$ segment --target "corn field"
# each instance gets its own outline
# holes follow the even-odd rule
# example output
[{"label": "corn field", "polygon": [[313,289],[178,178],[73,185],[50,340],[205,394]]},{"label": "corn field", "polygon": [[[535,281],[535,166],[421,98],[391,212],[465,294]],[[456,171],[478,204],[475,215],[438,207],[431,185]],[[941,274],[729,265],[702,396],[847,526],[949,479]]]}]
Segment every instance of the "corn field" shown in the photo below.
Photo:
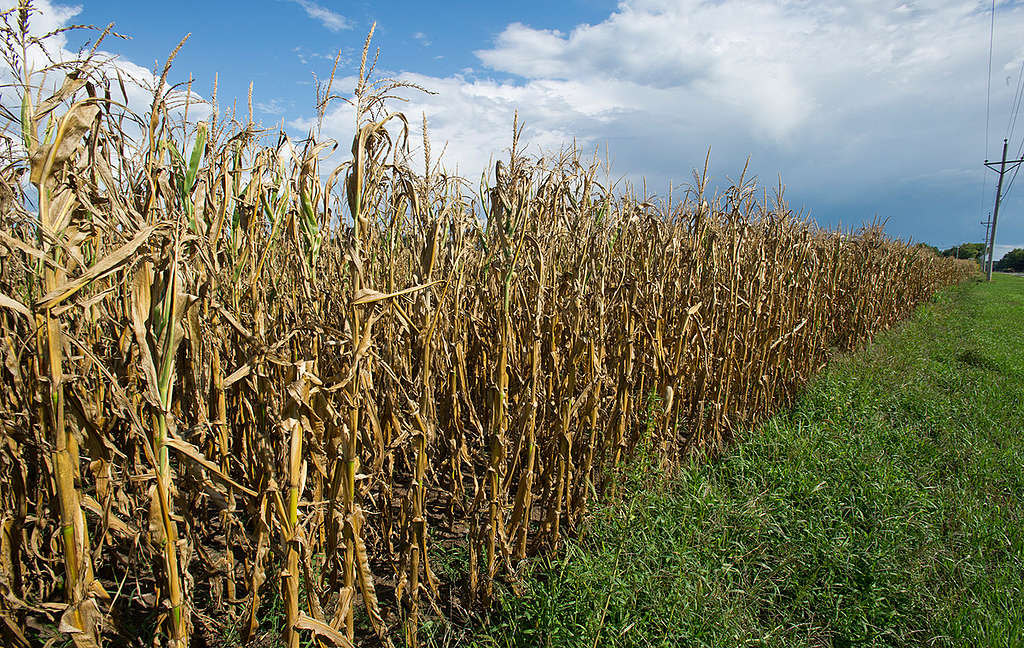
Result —
[{"label": "corn field", "polygon": [[[29,11],[22,6],[4,14],[7,58],[19,83],[20,114],[6,110],[0,165],[0,521],[0,644],[18,648],[71,641],[79,648],[107,645],[214,645],[230,626],[244,642],[265,637],[268,609],[278,605],[284,620],[271,645],[418,645],[421,620],[454,599],[468,606],[487,606],[499,582],[513,583],[524,558],[556,551],[597,498],[610,496],[616,470],[644,442],[664,464],[722,449],[739,430],[777,411],[836,352],[854,348],[906,316],[940,288],[969,278],[977,269],[887,237],[877,224],[854,232],[823,230],[745,178],[712,195],[705,169],[676,200],[657,200],[601,182],[601,167],[572,150],[544,158],[522,156],[515,124],[510,152],[474,190],[431,160],[428,133],[389,108],[402,83],[374,77],[368,37],[356,92],[351,155],[337,168],[325,163],[336,144],[312,133],[299,142],[233,115],[188,119],[189,94],[167,87],[168,62],[145,115],[132,115],[120,80],[88,57],[31,71],[26,63]],[[457,578],[435,568],[440,550],[465,552]],[[425,173],[413,172],[412,150],[422,153]],[[334,98],[326,86],[318,110]]]}]

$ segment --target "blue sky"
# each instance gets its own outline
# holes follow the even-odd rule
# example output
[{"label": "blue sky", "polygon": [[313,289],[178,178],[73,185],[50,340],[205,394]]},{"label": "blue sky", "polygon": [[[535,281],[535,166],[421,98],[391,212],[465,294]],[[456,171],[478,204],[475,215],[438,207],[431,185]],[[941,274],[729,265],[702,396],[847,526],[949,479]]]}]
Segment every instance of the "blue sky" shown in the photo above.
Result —
[{"label": "blue sky", "polygon": [[[887,220],[890,233],[943,246],[982,239],[981,219],[993,206],[995,174],[982,169],[983,157],[997,158],[1024,62],[1024,8],[1019,1],[997,0],[989,136],[985,139],[990,0],[649,0],[492,3],[448,2],[333,2],[329,0],[218,1],[165,3],[108,1],[70,3],[51,0],[37,4],[54,24],[112,22],[133,40],[107,43],[123,65],[153,68],[187,32],[193,33],[172,70],[172,82],[195,78],[194,91],[207,97],[218,73],[220,106],[245,105],[249,81],[254,82],[256,117],[267,126],[283,123],[289,132],[302,137],[312,122],[313,74],[326,78],[336,52],[343,52],[337,89],[351,88],[362,42],[372,22],[378,22],[374,43],[381,48],[380,69],[438,92],[435,96],[416,96],[402,108],[416,124],[425,112],[431,125],[434,153],[446,145],[446,165],[474,175],[508,148],[514,111],[526,122],[525,139],[533,152],[549,151],[574,140],[586,150],[607,149],[615,174],[663,193],[670,183],[685,184],[710,147],[715,178],[736,177],[750,155],[752,171],[771,189],[782,176],[790,203],[824,224],[856,225],[878,216]],[[999,244],[1024,247],[1024,179],[1013,187],[1000,213]],[[324,134],[347,143],[352,134],[351,109],[339,104],[324,121]],[[1013,130],[1012,154],[1024,143],[1024,121]]]},{"label": "blue sky", "polygon": [[[351,73],[357,69],[362,43],[372,23],[378,23],[373,43],[382,50],[381,67],[391,72],[408,71],[446,77],[481,65],[474,52],[489,47],[506,26],[516,21],[558,29],[570,29],[581,22],[599,21],[615,8],[615,3],[593,0],[567,0],[561,3],[490,6],[486,3],[464,2],[297,2],[293,0],[223,1],[160,3],[109,0],[102,2],[64,3],[81,9],[73,21],[102,26],[114,21],[116,30],[132,37],[110,48],[125,58],[148,68],[166,56],[185,34],[192,33],[188,43],[175,62],[176,79],[180,81],[190,73],[196,78],[198,92],[207,93],[217,72],[222,97],[234,96],[243,104],[252,80],[257,100],[271,110],[260,111],[263,119],[273,121],[282,114],[290,118],[308,114],[312,105],[312,74],[326,77],[339,50],[343,53],[341,70]],[[495,79],[508,79],[510,75],[489,71]]]}]

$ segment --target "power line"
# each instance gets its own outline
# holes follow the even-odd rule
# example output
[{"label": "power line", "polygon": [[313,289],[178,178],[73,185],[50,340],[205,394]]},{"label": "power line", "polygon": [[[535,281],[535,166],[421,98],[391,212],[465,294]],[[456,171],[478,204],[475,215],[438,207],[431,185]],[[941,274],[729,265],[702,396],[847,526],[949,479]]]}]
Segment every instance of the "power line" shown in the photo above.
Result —
[{"label": "power line", "polygon": [[991,226],[987,246],[988,259],[987,278],[991,282],[993,268],[996,234],[1004,177],[1008,171],[1007,167],[1008,163],[1012,169],[1018,169],[1024,159],[1007,160],[1008,140],[1003,139],[1002,158],[999,163],[985,161],[985,166],[998,172],[999,176],[997,186],[995,205],[991,219]]},{"label": "power line", "polygon": [[989,146],[990,110],[991,100],[991,90],[992,68],[993,56],[994,34],[995,10],[995,0],[992,0],[990,28],[990,44],[988,62],[987,98],[986,107],[986,120],[985,143],[985,157],[988,158]]},{"label": "power line", "polygon": [[[1006,196],[1008,196],[1013,186],[1014,181],[1021,166],[1017,166],[1014,170],[1006,189],[1003,194],[1004,200]],[[1024,138],[1022,138],[1021,145],[1018,149],[1017,158],[1021,158],[1024,153]]]},{"label": "power line", "polygon": [[1010,119],[1007,132],[1006,139],[1012,141],[1017,117],[1021,107],[1022,94],[1024,94],[1024,60],[1022,58],[1021,67],[1018,73],[1018,80],[1015,91],[1010,103]]},{"label": "power line", "polygon": [[[1019,71],[1017,87],[1014,99],[1011,103],[1011,120],[1007,139],[1012,140],[1015,125],[1024,97],[1024,60],[1022,60],[1021,67]],[[1004,193],[1004,198],[1009,195],[1011,189],[1020,167],[1018,165],[1014,170],[1006,189]],[[1022,138],[1021,143],[1018,149],[1017,157],[1020,158],[1024,151],[1024,138]]]},{"label": "power line", "polygon": [[[991,97],[991,87],[994,35],[995,7],[995,0],[992,0],[990,27],[990,44],[988,62],[987,98],[986,103],[986,122],[984,142],[985,158],[987,160],[989,156],[990,115]],[[984,202],[987,191],[987,174],[983,174],[983,183],[981,195],[979,202],[979,212],[984,213]]]}]

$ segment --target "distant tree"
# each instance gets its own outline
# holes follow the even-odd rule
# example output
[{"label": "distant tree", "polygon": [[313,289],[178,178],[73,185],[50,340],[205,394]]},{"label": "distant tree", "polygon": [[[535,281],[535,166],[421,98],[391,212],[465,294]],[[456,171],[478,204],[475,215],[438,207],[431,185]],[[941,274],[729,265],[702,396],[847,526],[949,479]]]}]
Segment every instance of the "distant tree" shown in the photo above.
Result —
[{"label": "distant tree", "polygon": [[998,271],[1007,272],[1024,272],[1024,248],[1016,248],[1004,255],[999,261],[994,264],[994,269]]},{"label": "distant tree", "polygon": [[976,259],[981,256],[986,247],[985,243],[964,243],[957,246],[952,247],[942,251],[942,255],[948,257],[954,257],[964,259]]},{"label": "distant tree", "polygon": [[941,255],[940,251],[937,247],[923,242],[916,243],[917,248],[925,249],[929,250],[937,256]]}]

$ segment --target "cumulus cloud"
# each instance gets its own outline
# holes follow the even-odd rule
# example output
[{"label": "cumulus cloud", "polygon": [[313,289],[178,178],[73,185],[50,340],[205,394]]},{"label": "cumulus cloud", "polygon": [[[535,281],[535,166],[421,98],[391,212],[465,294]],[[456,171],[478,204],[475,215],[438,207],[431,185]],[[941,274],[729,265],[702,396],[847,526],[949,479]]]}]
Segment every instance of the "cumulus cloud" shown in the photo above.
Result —
[{"label": "cumulus cloud", "polygon": [[[907,132],[921,113],[939,108],[933,101],[944,100],[949,125],[961,121],[959,110],[983,84],[981,46],[988,28],[979,2],[936,0],[926,3],[906,2],[894,8],[891,1],[867,0],[821,3],[803,1],[736,0],[731,2],[700,0],[635,0],[621,3],[616,11],[598,25],[581,25],[567,34],[512,24],[501,33],[492,49],[476,52],[484,65],[530,81],[549,80],[569,98],[571,82],[602,83],[623,89],[636,85],[647,92],[620,106],[630,112],[638,110],[664,121],[673,110],[695,116],[687,133],[703,129],[710,145],[727,130],[766,142],[783,151],[826,134],[854,140],[869,120],[894,132]],[[1024,25],[1020,9],[1007,7],[1001,21]]]},{"label": "cumulus cloud", "polygon": [[[446,166],[474,178],[509,147],[514,113],[526,124],[522,145],[534,152],[552,151],[573,143],[586,151],[607,147],[616,172],[659,189],[688,180],[691,167],[701,164],[709,146],[716,175],[737,174],[750,155],[752,172],[761,174],[771,187],[780,173],[794,202],[813,206],[819,220],[856,223],[880,213],[894,231],[948,243],[979,237],[977,221],[992,199],[981,192],[983,156],[996,157],[1024,53],[1016,34],[1024,33],[1024,5],[999,0],[992,87],[992,135],[987,152],[983,141],[989,20],[987,0],[834,0],[623,0],[604,20],[562,31],[514,23],[505,27],[488,48],[475,52],[480,65],[443,78],[410,70],[394,75],[434,90],[438,95],[409,94],[409,103],[395,105],[415,123],[426,113],[435,155],[446,146]],[[348,144],[354,127],[350,108],[340,103],[325,117],[323,134]],[[67,23],[77,10],[41,3],[53,27]],[[1009,215],[999,224],[1005,240],[1024,240],[1024,227]],[[291,128],[307,130],[314,121],[300,118],[289,121]],[[334,88],[353,87],[354,79],[337,79]],[[326,9],[339,29],[349,22]],[[308,0],[294,0],[307,10],[322,8]],[[1014,195],[1005,214],[1022,203]]]},{"label": "cumulus cloud", "polygon": [[[572,96],[568,99],[564,90],[553,91],[548,80],[522,84],[458,76],[439,78],[413,73],[402,73],[401,80],[420,85],[436,93],[431,95],[412,91],[406,91],[407,101],[393,107],[405,113],[416,132],[412,140],[414,147],[418,147],[421,119],[426,116],[432,154],[436,158],[443,150],[442,167],[474,181],[499,157],[506,156],[512,137],[513,120],[517,110],[528,115],[522,140],[525,151],[537,155],[549,154],[574,143],[583,150],[594,150],[600,143],[593,135],[616,108],[601,88],[579,83],[571,90]],[[347,143],[351,140],[355,118],[353,107],[339,102],[325,117],[322,135]],[[291,127],[305,131],[313,126],[313,119],[297,119],[290,123]],[[353,87],[357,79],[350,77],[336,80],[335,88]],[[413,161],[422,172],[419,155],[413,155]]]},{"label": "cumulus cloud", "polygon": [[[154,90],[159,82],[159,76],[149,69],[105,50],[111,43],[112,37],[102,43],[92,60],[97,73],[111,80],[111,85],[116,101],[123,101],[132,114],[143,117],[151,108]],[[83,52],[70,49],[68,32],[62,32],[45,39],[46,52],[38,45],[31,45],[26,52],[33,86],[43,85],[44,97],[62,84],[65,70],[58,69],[50,70],[44,76],[41,71],[54,64],[81,60]],[[61,5],[48,0],[35,0],[29,22],[29,33],[37,37],[68,26],[81,11],[81,7]],[[213,108],[197,93],[181,87],[174,88],[169,80],[163,88],[167,108],[173,116],[180,118],[187,108],[189,121],[208,118]],[[0,64],[0,99],[15,116],[20,110],[20,82],[7,65]],[[123,123],[126,134],[138,141],[144,137],[141,122],[135,123],[130,120]],[[0,11],[6,11],[18,5],[13,0],[0,0]],[[91,33],[87,37],[96,38],[99,33]],[[122,85],[126,96],[119,96]]]},{"label": "cumulus cloud", "polygon": [[[977,228],[977,195],[981,191],[989,6],[984,0],[838,0],[828,3],[800,0],[623,0],[604,20],[562,31],[514,23],[507,26],[489,48],[475,52],[484,69],[442,78],[408,72],[399,76],[438,91],[437,97],[415,97],[406,109],[412,117],[426,111],[435,141],[448,141],[448,158],[466,170],[477,168],[508,145],[514,111],[527,123],[526,139],[535,147],[554,147],[574,141],[589,146],[608,145],[618,170],[665,187],[670,180],[685,182],[710,146],[717,169],[739,172],[748,156],[772,186],[779,172],[799,201],[819,206],[818,215],[828,219],[828,209],[862,209],[864,220],[877,211],[899,230],[911,231],[921,215],[902,213],[911,196],[949,195],[973,207],[958,226]],[[1024,6],[1000,0],[994,56],[993,107],[1008,105],[1024,49],[1017,40],[998,36],[1024,33]],[[1008,116],[994,107],[992,138]],[[1000,70],[1012,81],[1003,85]]]},{"label": "cumulus cloud", "polygon": [[352,28],[351,24],[345,17],[310,0],[292,0],[304,10],[308,17],[318,21],[326,28],[331,31],[336,32]]}]

